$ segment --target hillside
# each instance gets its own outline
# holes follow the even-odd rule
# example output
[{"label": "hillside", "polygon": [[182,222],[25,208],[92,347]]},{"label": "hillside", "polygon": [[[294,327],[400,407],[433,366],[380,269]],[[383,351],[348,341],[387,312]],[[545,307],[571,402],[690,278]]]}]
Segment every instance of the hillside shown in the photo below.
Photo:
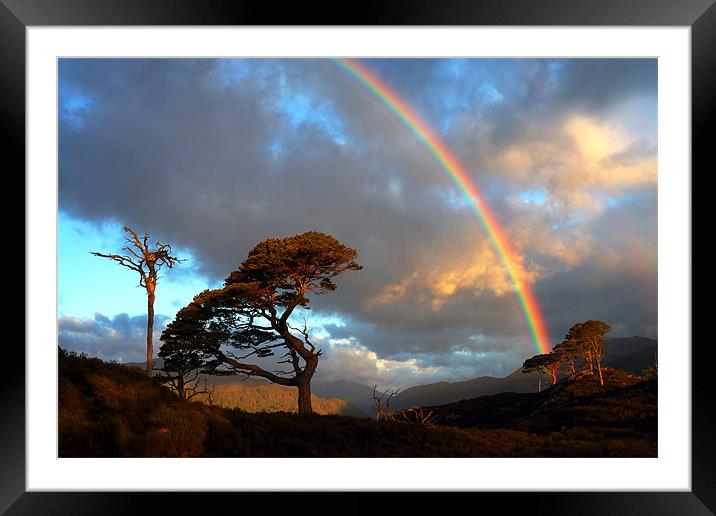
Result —
[{"label": "hillside", "polygon": [[653,365],[657,357],[658,345],[656,340],[640,337],[631,337],[627,338],[616,338],[605,340],[605,346],[607,353],[604,358],[604,364],[608,366],[624,370],[638,375],[645,367]]},{"label": "hillside", "polygon": [[[214,405],[226,408],[236,408],[248,412],[295,412],[297,405],[297,390],[291,387],[274,384],[259,378],[247,378],[243,375],[235,376],[215,376],[201,375],[199,381],[205,380],[209,386],[213,385],[212,401]],[[338,414],[360,416],[364,414],[359,408],[344,399],[324,398],[317,395],[315,388],[312,397],[312,404],[315,412],[319,414]],[[147,363],[127,363],[126,366],[145,370]],[[156,358],[153,365],[155,370],[162,367],[162,358]],[[207,404],[207,396],[199,395],[192,399]]]},{"label": "hillside", "polygon": [[[539,375],[535,373],[523,374],[521,368],[505,377],[501,378],[489,377],[481,377],[471,380],[460,382],[442,382],[418,386],[407,389],[399,394],[396,398],[394,404],[397,408],[402,409],[418,405],[437,405],[506,392],[521,393],[537,392],[538,388]],[[604,365],[624,370],[637,375],[646,367],[654,363],[657,346],[657,341],[642,337],[629,337],[607,339],[604,344],[607,351],[603,361]],[[563,378],[567,375],[564,369],[559,377]]]},{"label": "hillside", "polygon": [[[259,380],[245,380],[244,382],[236,381],[215,384],[215,389],[212,395],[212,400],[215,405],[226,408],[237,408],[247,412],[295,412],[297,408],[297,389]],[[314,411],[319,414],[338,414],[359,416],[363,415],[362,411],[347,401],[340,399],[324,399],[312,393],[312,403]],[[206,403],[206,396],[198,396],[194,398]]]},{"label": "hillside", "polygon": [[433,411],[435,423],[461,427],[515,429],[533,433],[546,434],[568,428],[583,427],[598,427],[603,435],[624,431],[631,435],[640,435],[645,440],[656,439],[657,411],[657,380],[645,380],[641,377],[617,369],[605,368],[603,372],[605,384],[602,389],[589,372],[580,372],[539,393],[502,393],[435,407],[426,407],[424,411]]},{"label": "hillside", "polygon": [[[461,400],[507,392],[520,393],[538,392],[539,375],[535,373],[523,374],[521,368],[506,377],[482,377],[460,382],[441,382],[412,387],[404,390],[394,399],[393,404],[396,409],[403,409],[419,405],[426,406],[452,403]],[[214,384],[216,388],[213,398],[217,405],[254,412],[294,411],[295,400],[297,395],[295,389],[270,383],[261,379],[244,379],[238,376],[212,376],[206,378],[209,384]],[[370,417],[375,413],[371,387],[354,381],[323,382],[315,379],[312,385],[314,409],[320,414],[337,414]],[[604,342],[607,353],[604,359],[604,365],[638,374],[647,366],[653,365],[657,350],[657,341],[642,337],[609,338]],[[125,365],[145,369],[145,363],[129,363]],[[155,369],[162,366],[161,358],[155,358]],[[562,370],[561,378],[566,377],[566,370]]]},{"label": "hillside", "polygon": [[538,375],[534,373],[523,374],[520,369],[503,378],[489,377],[481,377],[471,380],[460,382],[439,382],[434,384],[422,385],[406,389],[397,396],[394,405],[400,409],[420,405],[437,405],[454,402],[454,401],[505,392],[533,392],[537,390],[538,380]]},{"label": "hillside", "polygon": [[[594,406],[609,404],[609,413],[627,411],[621,421],[621,433],[612,432],[613,416],[602,426],[600,420],[575,419],[575,425],[551,431],[537,427],[541,416],[538,410],[531,417],[537,426],[505,420],[501,426],[466,424],[468,419],[453,418],[432,429],[405,421],[384,421],[336,415],[301,416],[288,413],[251,413],[183,401],[140,370],[59,351],[59,457],[643,457],[656,456],[656,430],[626,410],[632,403],[630,391],[618,387],[603,394],[591,393]],[[560,390],[556,387],[540,394],[544,397],[551,390],[552,407],[569,407],[569,398],[581,395],[583,388],[567,387]],[[463,416],[480,410],[476,407],[460,409]],[[527,402],[531,408],[545,408],[532,400]],[[605,410],[591,413],[598,417],[605,417]],[[456,410],[451,406],[445,416]]]}]

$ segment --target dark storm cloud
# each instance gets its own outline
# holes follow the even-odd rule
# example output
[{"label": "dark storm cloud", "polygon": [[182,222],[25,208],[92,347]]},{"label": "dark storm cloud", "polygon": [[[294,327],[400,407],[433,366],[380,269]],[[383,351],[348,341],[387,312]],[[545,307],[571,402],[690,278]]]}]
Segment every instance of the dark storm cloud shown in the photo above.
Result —
[{"label": "dark storm cloud", "polygon": [[599,111],[611,103],[619,102],[629,95],[657,96],[657,83],[658,61],[654,59],[580,59],[566,61],[560,86],[560,96],[566,103]]},{"label": "dark storm cloud", "polygon": [[[329,61],[303,60],[214,61],[200,60],[62,60],[60,66],[60,207],[72,216],[94,222],[116,219],[193,252],[203,273],[216,282],[238,266],[253,245],[267,237],[289,235],[312,229],[328,232],[358,250],[363,271],[342,276],[338,292],[314,300],[315,311],[340,313],[351,325],[334,329],[333,338],[353,338],[381,358],[439,365],[471,364],[476,373],[509,370],[506,357],[525,355],[530,349],[513,295],[493,292],[487,281],[495,264],[487,262],[437,308],[420,300],[443,278],[432,269],[443,263],[457,269],[478,259],[469,254],[486,242],[468,208],[450,200],[456,191],[449,180],[397,120]],[[458,60],[376,60],[368,63],[442,132],[490,195],[490,204],[506,227],[516,230],[531,223],[545,228],[545,241],[559,238],[551,213],[528,212],[513,209],[501,171],[490,158],[512,145],[546,138],[568,150],[572,144],[562,133],[548,131],[574,110],[596,115],[631,95],[654,95],[656,61]],[[607,258],[600,255],[561,270],[564,250],[526,251],[548,274],[535,286],[553,332],[563,332],[579,314],[603,313],[630,334],[656,324],[655,314],[645,301],[654,292],[644,285],[655,278],[624,262],[614,262],[603,283],[598,281]],[[627,252],[624,241],[605,231],[598,217],[588,229],[604,248]],[[80,336],[100,333],[69,329],[80,322],[66,319],[63,338],[86,348],[100,345],[97,340],[82,340]],[[387,303],[370,304],[385,287],[402,282],[409,294]],[[615,164],[648,156],[652,149],[639,142],[613,158]],[[558,183],[566,198],[581,186],[563,175]],[[549,151],[536,169],[562,166]],[[614,287],[629,286],[618,304],[613,302]],[[629,217],[652,217],[650,212],[629,213]],[[638,228],[638,238],[654,228]],[[518,180],[520,187],[540,178]],[[111,323],[119,336],[121,321]],[[583,310],[573,311],[580,299]]]}]

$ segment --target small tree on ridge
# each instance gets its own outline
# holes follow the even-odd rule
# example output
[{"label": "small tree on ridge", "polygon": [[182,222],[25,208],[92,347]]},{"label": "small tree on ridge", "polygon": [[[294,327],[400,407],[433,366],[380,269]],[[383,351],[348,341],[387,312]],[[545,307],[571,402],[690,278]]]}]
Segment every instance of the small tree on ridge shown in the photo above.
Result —
[{"label": "small tree on ridge", "polygon": [[566,362],[569,373],[572,374],[576,372],[576,361],[583,357],[578,344],[573,340],[565,340],[553,347],[552,353],[560,357],[560,361]]},{"label": "small tree on ridge", "polygon": [[[561,365],[561,358],[553,353],[547,354],[539,354],[528,359],[523,363],[522,372],[525,374],[536,371],[545,375],[550,379],[550,385],[555,385],[557,381],[557,374]],[[541,382],[540,384],[540,391],[541,389]]]},{"label": "small tree on ridge", "polygon": [[604,322],[599,320],[589,320],[582,323],[577,323],[571,327],[566,337],[566,341],[571,341],[576,345],[591,371],[597,370],[600,386],[604,385],[602,373],[601,362],[606,352],[604,345],[604,336],[611,330],[611,326]]}]

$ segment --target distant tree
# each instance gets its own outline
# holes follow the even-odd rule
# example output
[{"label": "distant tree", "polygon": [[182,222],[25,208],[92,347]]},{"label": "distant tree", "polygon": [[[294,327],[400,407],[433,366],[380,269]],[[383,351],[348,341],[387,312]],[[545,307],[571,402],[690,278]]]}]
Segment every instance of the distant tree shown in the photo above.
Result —
[{"label": "distant tree", "polygon": [[600,385],[604,385],[602,372],[601,362],[606,352],[604,345],[604,336],[611,330],[611,326],[604,322],[599,320],[588,320],[588,321],[576,324],[570,328],[565,340],[573,342],[578,348],[586,363],[593,372],[596,368]]},{"label": "distant tree", "polygon": [[[376,420],[383,419],[389,420],[393,419],[394,413],[391,404],[393,397],[397,395],[400,391],[399,387],[394,387],[380,391],[377,390],[377,384],[373,385],[372,397],[376,411]],[[383,401],[385,398],[385,407],[383,407]]]},{"label": "distant tree", "polygon": [[552,349],[552,353],[558,356],[562,362],[566,362],[569,374],[574,374],[576,371],[576,361],[582,357],[582,354],[578,344],[573,340],[564,340],[558,344]]},{"label": "distant tree", "polygon": [[183,261],[172,255],[171,245],[156,242],[153,248],[149,243],[149,235],[145,233],[140,239],[137,232],[128,226],[124,226],[123,230],[129,235],[125,237],[126,246],[121,249],[126,254],[105,254],[97,252],[91,252],[93,255],[113,260],[121,265],[137,272],[140,277],[139,285],[146,290],[148,303],[146,340],[147,344],[147,362],[146,375],[152,377],[154,306],[155,294],[159,270],[165,266],[169,268]]},{"label": "distant tree", "polygon": [[[555,385],[557,380],[557,374],[561,365],[562,360],[559,356],[552,353],[547,354],[539,354],[528,359],[523,363],[522,372],[526,374],[535,371],[546,375],[550,381],[550,385]],[[541,389],[541,380],[540,382],[540,391]]]},{"label": "distant tree", "polygon": [[[213,356],[213,374],[224,374],[228,371],[253,376],[259,376],[277,384],[298,387],[298,414],[312,414],[310,382],[316,370],[321,352],[310,339],[305,320],[302,327],[293,326],[289,321],[296,307],[309,308],[310,296],[332,291],[337,288],[333,278],[347,271],[363,269],[354,260],[358,253],[331,236],[317,231],[310,231],[290,237],[265,240],[254,247],[240,267],[229,275],[221,289],[204,291],[195,297],[192,303],[194,316],[200,320],[203,330],[219,334],[218,344],[207,347]],[[274,356],[276,348],[285,351],[277,364],[288,364],[288,370],[269,371],[246,360],[253,356],[257,358]],[[243,354],[235,354],[232,350],[239,350]]]}]

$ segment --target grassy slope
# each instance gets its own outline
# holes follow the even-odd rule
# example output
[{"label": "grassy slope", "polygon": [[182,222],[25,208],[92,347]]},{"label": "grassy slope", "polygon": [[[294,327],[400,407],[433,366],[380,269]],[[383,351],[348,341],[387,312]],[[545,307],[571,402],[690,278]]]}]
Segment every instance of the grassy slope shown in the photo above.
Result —
[{"label": "grassy slope", "polygon": [[430,429],[406,422],[388,422],[345,416],[299,416],[287,413],[257,414],[181,401],[154,380],[146,378],[141,371],[92,359],[61,354],[59,364],[59,456],[64,457],[316,457],[430,457],[629,456],[656,456],[655,430],[651,439],[638,436],[605,437],[602,429],[576,427],[563,431],[536,433],[523,428],[505,429],[442,427]]},{"label": "grassy slope", "polygon": [[[229,376],[220,376],[200,375],[199,382],[206,381],[207,385],[215,387],[212,396],[213,404],[225,408],[237,408],[247,412],[296,412],[298,392],[296,388],[271,383],[266,380],[258,378],[247,378],[243,375]],[[315,412],[322,415],[337,414],[357,416],[365,415],[363,411],[347,400],[334,397],[322,397],[316,394],[317,390],[313,388],[312,403]],[[157,358],[154,363],[155,374],[159,374],[159,370],[164,366],[162,358]],[[140,363],[126,363],[125,366],[146,370],[146,362]],[[199,394],[193,400],[206,403],[208,396]]]},{"label": "grassy slope", "polygon": [[[296,388],[274,384],[264,381],[248,385],[238,381],[231,383],[217,384],[212,395],[212,400],[215,405],[226,408],[236,408],[249,412],[296,412],[298,392]],[[363,415],[360,410],[345,400],[337,399],[325,399],[312,394],[312,404],[315,412],[322,415],[338,414],[349,415]],[[206,396],[198,395],[197,400],[205,401]]]},{"label": "grassy slope", "polygon": [[657,425],[657,380],[644,381],[641,377],[619,370],[608,368],[603,370],[605,386],[602,390],[588,372],[580,372],[539,393],[503,393],[430,408],[434,413],[436,423],[454,426],[486,429],[493,428],[511,429],[546,435],[555,432],[573,433],[576,428],[579,433],[590,430],[595,436],[621,438],[651,443],[656,447]]}]

